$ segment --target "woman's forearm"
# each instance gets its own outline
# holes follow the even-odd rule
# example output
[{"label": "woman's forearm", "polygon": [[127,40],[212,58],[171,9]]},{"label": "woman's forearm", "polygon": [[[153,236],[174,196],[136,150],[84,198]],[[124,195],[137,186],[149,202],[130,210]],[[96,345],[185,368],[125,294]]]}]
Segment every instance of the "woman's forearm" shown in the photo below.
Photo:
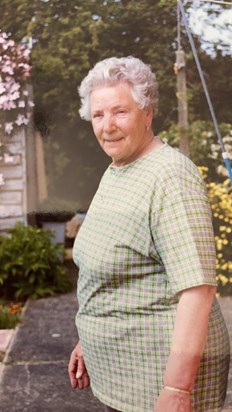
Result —
[{"label": "woman's forearm", "polygon": [[176,352],[186,350],[192,354],[201,355],[204,348],[208,329],[208,320],[216,290],[213,286],[204,285],[188,289],[182,292],[178,305],[172,341],[171,349]]},{"label": "woman's forearm", "polygon": [[207,285],[186,289],[181,295],[178,306],[172,341],[171,349],[167,364],[166,370],[164,376],[164,385],[169,386],[180,388],[191,391],[193,388],[201,357],[206,341],[209,315],[215,294],[215,287]]}]

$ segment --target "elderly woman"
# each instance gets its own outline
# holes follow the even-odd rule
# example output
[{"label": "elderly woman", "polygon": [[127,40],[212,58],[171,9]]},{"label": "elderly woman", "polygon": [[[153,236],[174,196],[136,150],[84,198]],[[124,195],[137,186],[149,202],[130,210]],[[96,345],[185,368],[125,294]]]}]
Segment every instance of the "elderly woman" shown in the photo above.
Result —
[{"label": "elderly woman", "polygon": [[76,321],[80,340],[70,356],[69,373],[72,387],[81,389],[91,384],[93,392],[105,406],[105,411],[138,412],[215,412],[221,410],[226,393],[229,358],[229,343],[227,329],[215,296],[215,251],[210,210],[204,185],[196,167],[189,159],[153,135],[151,124],[157,109],[157,86],[156,79],[149,66],[134,57],[118,58],[113,57],[97,63],[82,82],[79,90],[82,103],[80,114],[83,119],[91,120],[94,132],[102,148],[113,160],[104,175],[74,244],[74,260],[79,268],[78,291],[79,308]]}]

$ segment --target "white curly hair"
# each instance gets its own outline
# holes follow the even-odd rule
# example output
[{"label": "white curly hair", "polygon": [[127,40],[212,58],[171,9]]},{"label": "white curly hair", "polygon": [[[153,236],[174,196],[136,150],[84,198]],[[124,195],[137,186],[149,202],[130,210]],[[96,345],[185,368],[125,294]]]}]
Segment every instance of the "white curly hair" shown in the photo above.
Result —
[{"label": "white curly hair", "polygon": [[119,58],[113,57],[105,59],[97,63],[89,72],[82,82],[78,90],[81,100],[81,106],[79,112],[82,119],[87,120],[91,120],[90,95],[95,88],[103,86],[114,86],[121,82],[125,82],[131,85],[132,96],[141,109],[152,109],[154,117],[157,113],[158,105],[158,86],[155,74],[151,70],[150,66],[144,63],[139,59],[131,56]]}]

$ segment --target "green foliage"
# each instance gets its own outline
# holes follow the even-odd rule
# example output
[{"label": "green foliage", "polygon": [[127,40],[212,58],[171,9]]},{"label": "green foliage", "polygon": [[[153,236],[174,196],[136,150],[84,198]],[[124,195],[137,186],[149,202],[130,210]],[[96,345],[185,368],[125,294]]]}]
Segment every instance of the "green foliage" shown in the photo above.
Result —
[{"label": "green foliage", "polygon": [[64,252],[63,247],[57,244],[53,244],[51,240],[52,236],[52,232],[48,230],[38,229],[31,226],[26,227],[21,223],[17,223],[14,228],[8,230],[9,236],[0,236],[0,295],[6,299],[19,300],[24,300],[29,297],[33,299],[46,296],[52,295],[70,290],[71,284],[67,276],[67,271],[61,261],[61,257]]},{"label": "green foliage", "polygon": [[[220,177],[218,171],[223,168],[224,162],[222,158],[220,145],[217,139],[216,133],[212,122],[208,121],[202,121],[198,120],[190,124],[188,134],[190,146],[190,157],[197,166],[203,166],[208,168],[208,179],[218,181],[224,180],[221,175]],[[179,142],[178,125],[173,124],[167,131],[160,132],[160,138],[167,140],[170,145],[177,148],[179,147]],[[219,125],[227,153],[231,153],[231,159],[232,157],[232,124],[223,123]],[[222,176],[228,176],[227,172],[225,171]]]},{"label": "green foliage", "polygon": [[[33,81],[36,107],[35,111],[37,126],[44,130],[44,122],[51,127],[58,122],[57,132],[63,127],[63,132],[69,123],[76,124],[79,104],[77,93],[77,87],[86,73],[97,61],[110,56],[134,55],[139,57],[151,65],[156,72],[160,87],[160,107],[159,116],[156,122],[156,127],[166,129],[177,116],[177,108],[175,92],[176,86],[176,80],[173,70],[175,59],[177,28],[176,1],[152,0],[106,0],[69,0],[71,1],[55,0],[44,1],[38,0],[11,0],[1,0],[1,6],[0,25],[3,30],[10,32],[15,40],[20,41],[24,36],[32,37],[34,43],[32,51]],[[229,121],[230,117],[229,103],[232,78],[230,67],[230,56],[223,56],[219,54],[213,59],[200,50],[200,42],[196,38],[196,44],[199,51],[200,58],[212,98],[221,121]],[[199,115],[209,119],[209,111],[204,97],[200,80],[183,25],[181,38],[182,46],[186,53],[188,87],[191,98],[191,115],[195,120]],[[15,18],[11,19],[14,12]]]},{"label": "green foliage", "polygon": [[[144,0],[140,2],[136,0],[123,0],[119,1],[109,0],[71,0],[67,2],[60,0],[51,0],[47,2],[39,0],[14,0],[9,3],[7,0],[1,0],[1,8],[0,25],[3,29],[12,33],[13,37],[20,39],[24,36],[32,37],[34,42],[32,51],[33,81],[35,100],[36,105],[35,110],[37,126],[44,128],[44,121],[59,125],[56,130],[67,129],[67,124],[77,124],[79,102],[77,92],[77,87],[90,68],[99,60],[113,55],[117,56],[130,55],[138,56],[151,65],[157,74],[161,90],[160,115],[162,122],[169,123],[170,105],[166,105],[165,101],[172,99],[175,105],[175,84],[176,80],[173,71],[176,31],[176,1]],[[13,23],[11,18],[13,9],[16,17]],[[173,110],[170,117],[177,115]]]},{"label": "green foliage", "polygon": [[[177,121],[176,77],[173,69],[177,44],[177,0],[71,0],[67,1],[59,0],[0,0],[0,26],[2,30],[12,34],[12,38],[19,42],[22,38],[29,37],[33,38],[33,46],[31,55],[33,88],[35,101],[35,126],[46,136],[59,145],[48,142],[46,153],[46,168],[49,178],[49,195],[71,199],[83,207],[90,203],[104,169],[109,163],[98,148],[91,129],[87,123],[80,120],[78,115],[79,103],[77,88],[89,69],[98,61],[106,57],[132,55],[139,57],[149,64],[156,73],[159,84],[160,103],[158,115],[154,122],[155,134],[167,129]],[[200,60],[218,121],[227,123],[231,122],[230,95],[232,84],[231,57],[219,54],[213,58],[200,49],[200,39],[194,37]],[[211,120],[209,111],[192,53],[184,27],[181,24],[181,45],[186,54],[187,85],[189,102],[189,119],[191,123],[200,120]],[[201,151],[201,140],[196,141],[198,156],[203,156],[205,149]],[[186,2],[186,12],[193,2]]]}]

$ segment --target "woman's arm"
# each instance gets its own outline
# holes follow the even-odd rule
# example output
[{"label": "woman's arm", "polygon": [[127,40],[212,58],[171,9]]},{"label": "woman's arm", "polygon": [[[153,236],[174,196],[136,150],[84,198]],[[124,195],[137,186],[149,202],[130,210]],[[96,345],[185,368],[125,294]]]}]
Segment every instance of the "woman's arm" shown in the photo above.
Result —
[{"label": "woman's arm", "polygon": [[[170,353],[167,363],[166,369],[163,380],[164,386],[187,391],[187,393],[175,391],[170,389],[164,389],[162,390],[154,412],[165,412],[168,410],[171,412],[180,412],[184,401],[185,405],[185,412],[191,412],[190,392],[193,388],[207,336],[208,324],[209,315],[214,297],[216,288],[214,286],[202,285],[203,286],[194,287],[187,289],[182,292],[178,305]],[[172,409],[169,408],[172,404]]]}]

